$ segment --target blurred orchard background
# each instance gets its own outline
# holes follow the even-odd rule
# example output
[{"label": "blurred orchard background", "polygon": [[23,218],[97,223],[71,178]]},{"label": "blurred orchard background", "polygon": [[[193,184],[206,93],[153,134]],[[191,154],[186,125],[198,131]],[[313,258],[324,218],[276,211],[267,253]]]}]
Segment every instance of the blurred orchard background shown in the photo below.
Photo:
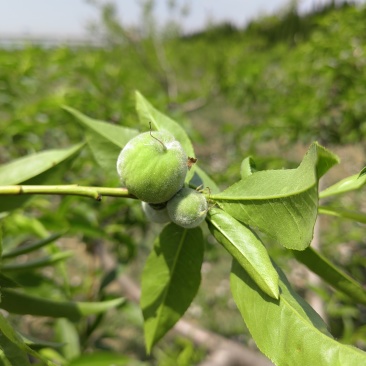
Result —
[{"label": "blurred orchard background", "polygon": [[[239,178],[241,160],[248,155],[254,156],[259,169],[295,168],[311,142],[316,140],[338,154],[342,161],[321,184],[327,186],[344,177],[358,173],[366,162],[366,8],[363,2],[329,1],[258,2],[258,8],[240,1],[206,2],[200,9],[194,1],[174,0],[114,1],[83,1],[84,12],[74,23],[70,20],[79,10],[79,2],[68,1],[60,9],[57,1],[24,1],[0,1],[0,164],[46,149],[68,147],[83,140],[86,132],[60,106],[68,105],[94,118],[125,126],[135,127],[134,91],[139,90],[157,108],[181,123],[193,140],[200,164],[223,189]],[[78,336],[76,350],[63,350],[63,356],[72,359],[74,353],[108,349],[131,358],[130,365],[196,365],[206,358],[207,348],[200,341],[172,332],[148,357],[144,350],[141,313],[133,298],[144,261],[151,248],[154,235],[159,228],[145,222],[138,202],[107,197],[101,204],[85,198],[34,196],[23,209],[10,212],[3,226],[5,248],[42,239],[54,233],[64,233],[54,245],[74,251],[65,268],[46,269],[30,280],[43,281],[41,287],[28,288],[28,292],[51,298],[70,298],[85,301],[100,300],[116,294],[129,298],[121,307],[95,319],[85,319],[74,325]],[[250,348],[255,348],[231,297],[229,285],[230,258],[206,231],[206,251],[202,287],[185,318],[191,324],[230,340],[238,340]],[[366,310],[334,292],[311,276],[288,255],[274,246],[269,248],[271,254],[283,267],[298,291],[310,301],[323,316],[337,339],[366,349]],[[318,245],[323,253],[344,268],[361,283],[366,284],[366,244],[363,226],[326,217],[319,222]],[[54,183],[118,187],[119,183],[115,170],[105,174],[95,163],[91,152],[84,150],[82,158],[75,161]],[[60,325],[49,318],[23,317],[22,323],[12,314],[9,319],[26,332],[39,338],[57,340]],[[357,193],[339,198],[338,205],[366,211],[365,194]],[[106,255],[114,260],[113,272],[105,259]],[[110,279],[125,279],[132,287]]]}]

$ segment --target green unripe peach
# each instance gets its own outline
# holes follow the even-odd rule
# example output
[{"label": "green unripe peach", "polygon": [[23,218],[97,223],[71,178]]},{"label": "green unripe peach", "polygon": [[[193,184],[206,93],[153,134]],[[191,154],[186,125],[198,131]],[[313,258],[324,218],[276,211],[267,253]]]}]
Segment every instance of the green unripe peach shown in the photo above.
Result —
[{"label": "green unripe peach", "polygon": [[207,201],[204,195],[191,188],[182,188],[172,199],[168,201],[167,206],[167,210],[171,221],[180,226],[186,228],[193,228],[200,225],[206,217],[208,205],[207,206]]},{"label": "green unripe peach", "polygon": [[159,206],[157,205],[151,204],[144,202],[142,202],[142,208],[145,214],[145,215],[149,221],[157,223],[166,223],[171,221],[167,211],[166,205]]},{"label": "green unripe peach", "polygon": [[179,142],[168,131],[155,131],[143,133],[130,140],[122,150],[117,161],[117,170],[122,183],[128,190],[132,194],[141,200],[150,203],[160,203],[168,201],[178,191],[182,188],[187,172],[187,156]]}]

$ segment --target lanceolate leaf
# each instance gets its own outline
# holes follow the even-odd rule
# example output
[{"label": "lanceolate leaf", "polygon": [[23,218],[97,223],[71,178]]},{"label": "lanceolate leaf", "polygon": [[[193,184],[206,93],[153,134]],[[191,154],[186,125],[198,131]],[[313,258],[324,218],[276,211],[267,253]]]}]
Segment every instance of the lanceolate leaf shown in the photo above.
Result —
[{"label": "lanceolate leaf", "polygon": [[[0,166],[0,185],[17,185],[15,184],[32,185],[59,183],[60,177],[75,157],[84,144],[79,144],[70,148],[64,149],[58,149],[45,151],[21,158]],[[0,212],[13,210],[23,205],[30,197],[24,196],[15,197],[13,196],[8,197],[3,196],[0,202]]]},{"label": "lanceolate leaf", "polygon": [[150,352],[153,345],[164,336],[167,331],[173,327],[176,322],[180,319],[190,305],[198,290],[201,278],[200,272],[203,259],[204,246],[202,232],[200,228],[188,229],[184,229],[173,224],[169,224],[164,229],[156,241],[152,251],[147,260],[142,277],[142,284],[141,307],[143,311],[144,321],[145,340],[147,351]]},{"label": "lanceolate leaf", "polygon": [[121,149],[125,146],[130,139],[136,136],[140,131],[133,129],[94,119],[91,118],[73,108],[66,106],[62,107],[75,117],[78,122],[85,127],[90,130],[103,137]]},{"label": "lanceolate leaf", "polygon": [[116,166],[117,159],[121,150],[127,143],[131,139],[136,136],[140,131],[133,129],[94,119],[93,119],[70,107],[65,106],[64,109],[74,116],[79,123],[85,128],[86,126],[86,139],[89,147],[97,163],[108,173],[112,176],[114,175],[117,179]]},{"label": "lanceolate leaf", "polygon": [[310,247],[303,251],[292,251],[297,260],[305,265],[312,271],[323,279],[334,288],[348,295],[355,301],[366,305],[366,290],[356,281],[328,260],[313,248]]},{"label": "lanceolate leaf", "polygon": [[209,223],[209,229],[214,236],[225,248],[240,264],[263,291],[268,295],[276,299],[279,298],[278,275],[272,264],[266,249],[259,239],[250,229],[239,222],[223,211],[219,209],[212,208],[208,213]]},{"label": "lanceolate leaf", "polygon": [[337,208],[333,207],[319,206],[318,211],[320,214],[324,214],[332,216],[334,216],[355,221],[366,224],[366,214],[364,213],[356,212]]},{"label": "lanceolate leaf", "polygon": [[291,249],[304,250],[311,243],[317,213],[318,199],[318,180],[325,172],[338,162],[338,158],[330,152],[316,143],[313,143],[298,168],[294,169],[261,171],[253,173],[222,192],[211,196],[212,200],[217,202],[224,210],[240,221],[257,228],[279,242],[284,246]]},{"label": "lanceolate leaf", "polygon": [[286,365],[355,366],[366,364],[366,353],[354,347],[341,344],[335,340],[327,330],[325,324],[315,311],[298,295],[293,291],[283,273],[278,269],[280,280],[280,300],[275,300],[264,294],[238,263],[234,262],[231,275],[231,288],[234,299],[245,322],[251,334],[259,349],[278,366]]},{"label": "lanceolate leaf", "polygon": [[188,136],[183,128],[176,122],[153,107],[142,94],[136,91],[136,108],[140,121],[141,125],[146,126],[146,130],[150,129],[149,128],[150,121],[154,129],[159,130],[164,130],[168,131],[175,136],[176,139],[180,142],[188,156],[193,157],[195,156],[192,144]]},{"label": "lanceolate leaf", "polygon": [[361,170],[361,173],[346,178],[340,181],[324,190],[319,193],[319,198],[323,198],[335,195],[343,194],[348,192],[362,188],[366,183],[366,167]]},{"label": "lanceolate leaf", "polygon": [[25,182],[51,169],[80,150],[83,144],[79,144],[67,149],[61,149],[49,150],[34,154],[21,158],[0,166],[0,185],[14,185]]},{"label": "lanceolate leaf", "polygon": [[256,165],[252,157],[249,156],[242,161],[240,171],[241,179],[244,179],[252,174],[256,171]]},{"label": "lanceolate leaf", "polygon": [[26,314],[40,316],[46,316],[58,318],[63,317],[70,319],[68,320],[76,321],[85,316],[102,313],[123,303],[124,299],[120,298],[102,302],[76,302],[54,301],[38,297],[28,295],[21,292],[9,289],[2,289],[2,300],[0,304],[0,307],[12,313],[19,314]]},{"label": "lanceolate leaf", "polygon": [[53,242],[61,237],[63,235],[60,233],[56,234],[53,234],[50,236],[44,239],[31,244],[25,245],[20,246],[15,248],[10,251],[3,253],[2,258],[3,259],[11,258],[19,256],[39,249]]}]

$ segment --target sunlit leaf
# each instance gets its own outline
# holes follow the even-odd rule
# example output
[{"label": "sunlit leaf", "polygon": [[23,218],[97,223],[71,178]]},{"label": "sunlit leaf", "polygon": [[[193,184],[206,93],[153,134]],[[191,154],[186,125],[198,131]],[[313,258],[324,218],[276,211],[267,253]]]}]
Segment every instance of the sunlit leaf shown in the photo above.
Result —
[{"label": "sunlit leaf", "polygon": [[322,198],[328,197],[330,196],[343,194],[352,191],[357,190],[363,187],[366,183],[366,167],[361,170],[359,174],[353,175],[342,180],[324,190],[319,193],[319,197]]},{"label": "sunlit leaf", "polygon": [[75,117],[77,121],[83,125],[83,126],[88,128],[120,148],[120,149],[124,147],[130,139],[136,136],[140,131],[133,129],[91,118],[73,108],[66,106],[62,107]]},{"label": "sunlit leaf", "polygon": [[248,175],[249,176],[255,172],[256,172],[256,165],[254,159],[250,156],[243,160],[241,164],[240,171],[241,179],[245,179]]},{"label": "sunlit leaf", "polygon": [[49,150],[30,155],[0,166],[0,185],[14,185],[22,183],[24,184],[31,179],[53,168],[79,151],[84,144],[79,144],[70,148],[64,149]]},{"label": "sunlit leaf", "polygon": [[309,246],[313,236],[313,230],[317,214],[318,202],[318,179],[329,169],[338,162],[338,158],[330,152],[316,143],[313,143],[297,169],[258,171],[246,177],[220,193],[212,195],[211,199],[219,204],[219,206],[238,220],[259,229],[286,247],[291,249],[302,250]]},{"label": "sunlit leaf", "polygon": [[276,299],[279,297],[278,276],[272,264],[266,249],[259,239],[250,229],[239,222],[223,211],[219,209],[212,208],[208,213],[209,223],[209,229],[214,236],[225,248],[240,264],[263,291],[268,295]]},{"label": "sunlit leaf", "polygon": [[62,344],[61,351],[64,358],[69,361],[78,357],[81,353],[79,338],[78,332],[76,328],[74,323],[67,319],[63,318],[57,320],[55,326],[55,334],[57,341]]},{"label": "sunlit leaf", "polygon": [[146,126],[146,131],[150,130],[149,129],[149,124],[151,121],[152,127],[156,130],[165,130],[169,132],[180,142],[184,149],[186,153],[189,157],[195,157],[194,150],[191,141],[188,136],[184,129],[176,122],[153,107],[142,94],[136,91],[136,108],[140,121],[141,125]]},{"label": "sunlit leaf", "polygon": [[145,340],[147,351],[150,353],[152,346],[162,338],[174,325],[183,315],[191,303],[197,292],[201,278],[201,269],[204,248],[202,232],[200,228],[188,229],[184,229],[173,224],[169,224],[163,230],[157,239],[145,265],[142,277],[142,284],[141,307],[143,311],[144,321]]},{"label": "sunlit leaf", "polygon": [[245,322],[251,334],[259,349],[278,366],[289,365],[346,366],[358,366],[366,363],[366,353],[354,347],[345,345],[336,341],[327,330],[326,325],[315,311],[298,295],[294,292],[283,273],[278,269],[280,280],[280,300],[275,300],[264,294],[247,273],[243,270],[236,260],[233,264],[231,276],[231,288],[234,299]]},{"label": "sunlit leaf", "polygon": [[16,257],[39,249],[51,243],[60,238],[63,234],[54,234],[42,240],[27,245],[23,245],[13,249],[10,251],[3,253],[2,259],[6,259]]},{"label": "sunlit leaf", "polygon": [[45,267],[50,266],[58,262],[63,261],[73,256],[75,254],[71,251],[66,251],[57,253],[25,262],[19,263],[15,263],[3,264],[1,270],[6,273],[23,272]]},{"label": "sunlit leaf", "polygon": [[127,143],[131,139],[139,133],[137,130],[118,125],[113,124],[91,118],[80,112],[70,107],[64,106],[63,108],[75,117],[76,119],[86,130],[87,143],[90,148],[97,163],[107,172],[112,176],[115,175],[117,180],[116,165],[118,156],[121,150]]},{"label": "sunlit leaf", "polygon": [[[15,185],[19,184],[28,185],[34,185],[59,183],[62,176],[84,144],[79,144],[67,149],[60,149],[44,151],[21,158],[0,166],[0,185]],[[0,199],[0,212],[12,210],[22,206],[31,197],[27,196],[2,196]]]}]

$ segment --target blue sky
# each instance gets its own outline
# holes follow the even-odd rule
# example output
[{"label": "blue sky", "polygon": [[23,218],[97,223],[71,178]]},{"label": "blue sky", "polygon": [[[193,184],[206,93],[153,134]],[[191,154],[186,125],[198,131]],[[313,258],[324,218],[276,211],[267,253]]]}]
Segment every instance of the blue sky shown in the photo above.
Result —
[{"label": "blue sky", "polygon": [[[98,11],[85,0],[0,0],[0,35],[29,35],[72,36],[82,36],[86,34],[86,26],[90,20],[96,20],[98,16]],[[204,27],[208,20],[219,21],[227,20],[239,26],[244,25],[250,20],[264,14],[269,14],[285,6],[290,0],[180,0],[179,3],[185,2],[189,4],[190,11],[189,16],[184,19],[183,25],[187,31],[196,30]],[[114,0],[118,8],[120,17],[125,24],[132,24],[138,22],[139,16],[139,0]],[[168,0],[156,0],[156,17],[163,22],[167,17],[166,4]],[[300,0],[300,9],[309,9],[315,4],[327,2],[325,0]]]}]

